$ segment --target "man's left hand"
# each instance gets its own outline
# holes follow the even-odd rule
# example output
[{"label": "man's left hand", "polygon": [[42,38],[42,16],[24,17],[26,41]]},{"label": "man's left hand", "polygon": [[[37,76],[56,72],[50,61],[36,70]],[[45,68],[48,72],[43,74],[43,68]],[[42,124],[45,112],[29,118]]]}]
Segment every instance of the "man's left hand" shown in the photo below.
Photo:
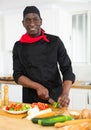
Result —
[{"label": "man's left hand", "polygon": [[69,96],[67,94],[63,94],[58,98],[59,106],[60,107],[68,107],[68,106],[70,102]]}]

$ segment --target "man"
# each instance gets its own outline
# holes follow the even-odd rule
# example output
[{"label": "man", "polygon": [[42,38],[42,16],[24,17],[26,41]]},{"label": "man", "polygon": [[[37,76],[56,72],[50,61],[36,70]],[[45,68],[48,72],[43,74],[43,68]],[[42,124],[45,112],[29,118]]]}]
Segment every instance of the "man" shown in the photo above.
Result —
[{"label": "man", "polygon": [[[62,42],[58,36],[47,34],[44,31],[41,27],[42,23],[42,20],[38,8],[34,6],[29,6],[24,9],[23,14],[23,22],[22,20],[23,25],[26,30],[26,34],[22,35],[22,36],[19,41],[16,42],[13,49],[13,66],[14,74],[13,72],[14,80],[15,80],[17,84],[19,84],[23,86],[23,102],[29,103],[38,102],[42,102],[46,103],[50,102],[50,99],[54,99],[51,101],[58,101],[60,104],[60,106],[68,106],[70,101],[69,96],[70,87],[71,87],[75,79],[75,76],[72,71],[71,61]],[[62,80],[61,78],[60,73],[61,71],[62,76]],[[58,69],[58,65],[59,63],[59,67]]]}]

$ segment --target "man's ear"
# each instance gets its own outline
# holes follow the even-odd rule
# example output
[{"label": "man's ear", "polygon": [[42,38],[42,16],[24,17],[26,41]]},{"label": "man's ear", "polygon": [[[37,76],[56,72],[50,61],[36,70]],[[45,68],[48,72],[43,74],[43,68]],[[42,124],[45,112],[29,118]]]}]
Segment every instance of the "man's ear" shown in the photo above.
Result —
[{"label": "man's ear", "polygon": [[41,26],[42,24],[42,17],[41,19]]},{"label": "man's ear", "polygon": [[22,20],[22,24],[25,28],[24,21],[24,20]]}]

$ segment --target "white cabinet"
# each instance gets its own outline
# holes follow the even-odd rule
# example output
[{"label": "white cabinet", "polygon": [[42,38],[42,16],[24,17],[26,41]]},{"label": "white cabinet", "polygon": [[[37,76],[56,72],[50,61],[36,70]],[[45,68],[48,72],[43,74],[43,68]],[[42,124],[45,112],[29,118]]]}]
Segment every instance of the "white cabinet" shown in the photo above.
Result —
[{"label": "white cabinet", "polygon": [[91,109],[91,90],[89,89],[79,89],[75,88],[77,89],[71,88],[70,93],[70,103],[69,108],[72,109],[80,110],[84,108],[88,108]]},{"label": "white cabinet", "polygon": [[87,96],[87,108],[91,109],[91,90],[89,90]]},{"label": "white cabinet", "polygon": [[[9,84],[8,85],[9,89],[8,87],[9,100],[9,101],[18,102],[22,102],[22,86],[20,85],[15,85],[11,84],[13,85]],[[2,95],[2,100],[4,97],[4,84],[1,85]]]},{"label": "white cabinet", "polygon": [[22,86],[18,85],[9,85],[9,100],[15,102],[22,102]]}]

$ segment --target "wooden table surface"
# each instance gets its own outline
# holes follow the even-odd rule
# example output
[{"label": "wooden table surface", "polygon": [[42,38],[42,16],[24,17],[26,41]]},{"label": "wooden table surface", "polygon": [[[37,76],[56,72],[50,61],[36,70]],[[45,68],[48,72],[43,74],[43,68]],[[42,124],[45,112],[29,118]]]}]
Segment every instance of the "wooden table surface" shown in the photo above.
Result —
[{"label": "wooden table surface", "polygon": [[[17,118],[13,118],[5,116],[0,115],[0,130],[46,130],[48,127],[48,130],[56,130],[58,129],[53,126],[47,127],[32,123],[32,122],[26,119],[26,117],[21,119]],[[67,109],[65,109],[65,114],[68,113],[69,110]],[[57,108],[56,113],[58,111],[59,113],[60,109],[59,112]]]},{"label": "wooden table surface", "polygon": [[[39,126],[41,125],[34,124],[30,121],[29,121],[26,119],[25,118],[23,119],[9,118],[11,117],[0,116],[0,130],[46,130],[47,128],[47,127]],[[56,130],[56,128],[52,126],[53,127],[49,127],[48,126],[48,130]]]}]

